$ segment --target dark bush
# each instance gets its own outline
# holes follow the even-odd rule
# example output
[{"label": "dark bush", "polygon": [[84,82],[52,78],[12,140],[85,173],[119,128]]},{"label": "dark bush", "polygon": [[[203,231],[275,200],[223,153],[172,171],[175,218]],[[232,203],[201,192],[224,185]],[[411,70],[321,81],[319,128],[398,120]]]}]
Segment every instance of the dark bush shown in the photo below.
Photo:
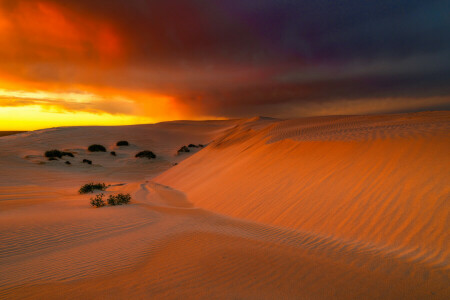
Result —
[{"label": "dark bush", "polygon": [[115,151],[111,151],[110,154],[114,156],[116,156],[116,152]]},{"label": "dark bush", "polygon": [[156,158],[156,155],[151,151],[145,150],[140,152],[135,155],[136,158],[147,158],[149,159]]},{"label": "dark bush", "polygon": [[79,189],[79,193],[82,194],[92,193],[95,190],[104,190],[108,187],[103,183],[95,183],[97,184],[91,183],[89,183],[84,185]]},{"label": "dark bush", "polygon": [[199,144],[198,147],[204,147],[204,145],[203,144]]},{"label": "dark bush", "polygon": [[104,146],[97,144],[93,144],[88,147],[88,151],[93,152],[106,152],[106,148]]},{"label": "dark bush", "polygon": [[183,146],[176,152],[179,154],[183,152],[190,152],[189,148],[185,146]]},{"label": "dark bush", "polygon": [[62,152],[62,156],[65,156],[74,157],[74,154],[70,152]]},{"label": "dark bush", "polygon": [[83,159],[83,161],[81,162],[86,163],[91,165],[92,163],[92,161],[87,159]]},{"label": "dark bush", "polygon": [[122,205],[127,204],[129,203],[131,199],[131,195],[129,194],[122,194],[120,193],[116,195],[110,195],[107,200],[107,204],[115,206],[116,205]]},{"label": "dark bush", "polygon": [[116,146],[129,146],[129,145],[128,141],[120,141],[116,143]]},{"label": "dark bush", "polygon": [[55,157],[51,157],[47,159],[50,161],[55,161],[59,160]]},{"label": "dark bush", "polygon": [[62,152],[58,150],[54,149],[55,150],[50,150],[45,152],[45,157],[52,158],[56,158],[54,157],[61,158],[62,158],[63,152]]},{"label": "dark bush", "polygon": [[69,152],[59,151],[61,150],[53,149],[55,150],[50,150],[45,152],[45,157],[52,158],[58,157],[56,158],[62,158],[62,156],[67,156],[74,157],[73,153]]},{"label": "dark bush", "polygon": [[65,164],[70,165],[71,165],[71,162],[67,161],[66,160]]},{"label": "dark bush", "polygon": [[94,206],[98,208],[98,207],[102,207],[106,205],[103,199],[104,194],[102,193],[101,193],[92,198],[90,198],[90,202],[91,206]]},{"label": "dark bush", "polygon": [[198,146],[194,144],[189,144],[188,147],[193,148],[197,148]]}]

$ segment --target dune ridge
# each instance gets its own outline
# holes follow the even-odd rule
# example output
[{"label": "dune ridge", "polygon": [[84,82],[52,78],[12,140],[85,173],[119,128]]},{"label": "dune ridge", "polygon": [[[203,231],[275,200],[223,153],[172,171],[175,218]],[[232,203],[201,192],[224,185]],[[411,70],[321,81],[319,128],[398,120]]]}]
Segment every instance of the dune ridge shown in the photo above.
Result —
[{"label": "dune ridge", "polygon": [[327,236],[368,245],[412,259],[447,268],[449,260],[449,204],[450,188],[446,181],[450,164],[450,130],[450,121],[448,113],[435,112],[403,115],[326,117],[281,121],[258,130],[252,129],[252,123],[245,123],[232,129],[221,139],[200,153],[158,177],[157,181],[188,192],[189,199],[196,205],[206,209],[236,217],[269,224],[304,230]]}]

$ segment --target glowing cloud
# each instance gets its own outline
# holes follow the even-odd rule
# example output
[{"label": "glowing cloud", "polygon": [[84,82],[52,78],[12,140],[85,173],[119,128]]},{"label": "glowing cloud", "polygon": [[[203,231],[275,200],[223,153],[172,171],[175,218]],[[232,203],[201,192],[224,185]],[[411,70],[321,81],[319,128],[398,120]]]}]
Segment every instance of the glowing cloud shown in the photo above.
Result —
[{"label": "glowing cloud", "polygon": [[[353,112],[391,112],[421,109],[449,109],[450,52],[448,19],[444,13],[447,3],[442,0],[427,2],[411,0],[361,2],[354,0],[341,4],[324,0],[310,1],[284,1],[268,0],[251,2],[211,0],[124,1],[58,0],[2,0],[0,5],[0,108],[3,112],[0,129],[14,129],[11,124],[34,123],[51,110],[51,118],[71,120],[63,124],[79,124],[77,117],[93,123],[121,124],[141,120],[193,119],[271,115],[280,117],[310,115],[322,112],[330,114],[341,112],[353,113],[348,103],[358,103]],[[57,126],[59,122],[49,120],[29,128]],[[14,110],[15,120],[4,116]]]}]

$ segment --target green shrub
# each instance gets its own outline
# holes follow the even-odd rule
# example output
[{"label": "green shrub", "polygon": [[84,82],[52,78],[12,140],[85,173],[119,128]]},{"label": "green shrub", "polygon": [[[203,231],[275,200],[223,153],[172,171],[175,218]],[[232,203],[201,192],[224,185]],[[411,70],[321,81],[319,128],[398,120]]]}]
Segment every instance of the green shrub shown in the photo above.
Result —
[{"label": "green shrub", "polygon": [[108,187],[103,183],[95,183],[97,184],[91,183],[89,183],[84,185],[79,189],[79,193],[82,194],[92,193],[95,190],[104,190]]},{"label": "green shrub", "polygon": [[187,146],[183,146],[177,151],[177,155],[178,154],[185,152],[190,152],[190,150]]},{"label": "green shrub", "polygon": [[101,193],[92,198],[90,198],[90,202],[91,206],[97,207],[102,207],[106,205],[103,199],[104,195],[105,194]]},{"label": "green shrub", "polygon": [[129,146],[129,145],[128,141],[120,141],[116,143],[116,146]]},{"label": "green shrub", "polygon": [[50,150],[45,152],[45,157],[50,158],[62,158],[62,152],[58,150],[54,149],[55,150]]},{"label": "green shrub", "polygon": [[145,150],[140,152],[135,155],[136,158],[147,158],[149,159],[156,158],[156,155],[151,151]]},{"label": "green shrub", "polygon": [[106,148],[102,145],[97,144],[93,144],[88,147],[88,151],[93,152],[106,152]]},{"label": "green shrub", "polygon": [[69,152],[62,152],[62,156],[65,156],[74,157],[73,153]]},{"label": "green shrub", "polygon": [[120,193],[116,195],[110,195],[107,200],[107,202],[108,204],[113,206],[118,205],[122,205],[127,204],[129,203],[131,199],[131,195],[129,194],[122,194]]},{"label": "green shrub", "polygon": [[59,151],[61,150],[53,149],[55,150],[50,150],[45,152],[45,157],[52,158],[62,158],[62,156],[67,156],[74,157],[73,153],[69,152]]}]

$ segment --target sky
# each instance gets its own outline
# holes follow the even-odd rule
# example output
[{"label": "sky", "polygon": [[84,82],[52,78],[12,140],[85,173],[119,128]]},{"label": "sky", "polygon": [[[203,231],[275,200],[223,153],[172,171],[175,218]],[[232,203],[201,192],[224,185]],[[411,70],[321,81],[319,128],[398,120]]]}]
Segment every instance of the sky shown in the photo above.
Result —
[{"label": "sky", "polygon": [[240,118],[260,115],[283,118],[323,115],[391,113],[450,109],[450,5],[448,0],[380,0],[376,1],[362,0],[143,0],[0,0],[0,130],[29,130],[59,126],[86,125],[118,125],[148,123],[170,120]]}]

